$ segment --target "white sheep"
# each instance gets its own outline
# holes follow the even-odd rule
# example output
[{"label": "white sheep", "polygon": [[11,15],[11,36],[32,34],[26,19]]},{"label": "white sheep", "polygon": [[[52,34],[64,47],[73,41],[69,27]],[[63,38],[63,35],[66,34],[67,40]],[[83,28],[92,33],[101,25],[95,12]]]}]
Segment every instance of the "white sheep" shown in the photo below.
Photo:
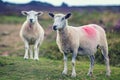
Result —
[{"label": "white sheep", "polygon": [[38,16],[42,15],[44,13],[40,11],[41,12],[31,11],[22,11],[22,14],[27,16],[27,18],[25,22],[24,22],[20,31],[20,36],[24,42],[25,46],[25,52],[24,59],[28,59],[29,58],[28,53],[29,50],[30,54],[30,58],[33,59],[33,55],[32,46],[30,45],[34,45],[34,60],[39,60],[39,47],[43,41],[44,37],[44,31],[40,24],[38,22]]},{"label": "white sheep", "polygon": [[106,75],[109,76],[110,76],[110,71],[111,73],[109,63],[108,51],[108,47],[106,37],[105,31],[99,26],[94,24],[84,25],[85,26],[75,27],[69,26],[67,20],[71,15],[71,13],[66,14],[68,15],[60,14],[56,14],[54,15],[53,13],[49,13],[49,14],[53,19],[54,17],[54,21],[53,28],[55,30],[57,30],[57,35],[56,42],[58,46],[60,51],[63,53],[64,57],[64,69],[62,73],[63,74],[67,74],[67,55],[68,53],[72,53],[72,75],[70,76],[75,77],[76,75],[75,66],[75,62],[77,54],[88,55],[90,59],[90,67],[88,73],[89,76],[92,76],[94,64],[94,58],[95,60],[94,53],[96,53],[98,47],[100,48],[105,59],[106,65]]}]

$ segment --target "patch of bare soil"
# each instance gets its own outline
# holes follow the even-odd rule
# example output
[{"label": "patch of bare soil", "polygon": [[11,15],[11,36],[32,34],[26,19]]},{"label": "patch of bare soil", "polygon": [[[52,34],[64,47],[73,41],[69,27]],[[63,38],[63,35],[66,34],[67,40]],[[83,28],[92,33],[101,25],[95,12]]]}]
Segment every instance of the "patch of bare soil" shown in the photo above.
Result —
[{"label": "patch of bare soil", "polygon": [[23,49],[23,45],[24,47],[22,40],[20,38],[19,33],[21,26],[20,24],[0,24],[0,55],[5,55],[5,56],[10,54],[11,53],[16,52],[18,50]]}]

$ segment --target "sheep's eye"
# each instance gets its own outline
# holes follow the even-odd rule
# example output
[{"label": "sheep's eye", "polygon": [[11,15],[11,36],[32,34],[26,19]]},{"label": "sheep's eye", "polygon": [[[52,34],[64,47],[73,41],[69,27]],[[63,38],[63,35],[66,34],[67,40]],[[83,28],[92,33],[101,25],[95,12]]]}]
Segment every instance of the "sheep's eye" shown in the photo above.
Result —
[{"label": "sheep's eye", "polygon": [[63,18],[60,20],[63,21],[65,19]]}]

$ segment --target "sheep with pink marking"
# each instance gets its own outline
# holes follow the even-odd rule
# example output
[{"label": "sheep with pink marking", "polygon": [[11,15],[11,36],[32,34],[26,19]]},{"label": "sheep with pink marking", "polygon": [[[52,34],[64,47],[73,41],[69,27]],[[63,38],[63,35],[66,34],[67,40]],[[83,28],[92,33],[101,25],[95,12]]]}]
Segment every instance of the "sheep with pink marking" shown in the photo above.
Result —
[{"label": "sheep with pink marking", "polygon": [[71,15],[71,13],[66,14],[68,15],[61,14],[57,14],[49,13],[49,15],[53,18],[54,18],[53,30],[57,31],[57,35],[56,42],[58,46],[60,51],[63,53],[64,57],[64,69],[62,73],[63,74],[67,74],[68,69],[67,68],[67,55],[68,53],[72,53],[72,72],[71,76],[74,77],[76,76],[75,65],[76,56],[79,54],[84,55],[88,55],[90,59],[90,67],[87,75],[92,76],[93,72],[94,62],[95,59],[94,54],[95,52],[96,54],[97,48],[100,48],[103,55],[105,59],[106,67],[106,75],[109,76],[110,76],[110,71],[111,73],[110,69],[108,53],[108,46],[106,36],[104,29],[103,29],[99,26],[95,24],[91,24],[78,27],[69,26],[68,24],[68,20],[67,20]]},{"label": "sheep with pink marking", "polygon": [[[25,52],[24,59],[28,59],[29,58],[28,53],[29,51],[30,53],[30,57],[32,60],[34,55],[34,60],[39,60],[39,47],[42,43],[44,38],[44,31],[40,24],[38,22],[38,16],[42,15],[44,13],[40,11],[41,12],[31,11],[22,11],[22,14],[27,16],[27,18],[25,22],[24,22],[20,31],[20,36],[22,39],[25,45]],[[32,45],[34,45],[34,54],[33,56]]]}]

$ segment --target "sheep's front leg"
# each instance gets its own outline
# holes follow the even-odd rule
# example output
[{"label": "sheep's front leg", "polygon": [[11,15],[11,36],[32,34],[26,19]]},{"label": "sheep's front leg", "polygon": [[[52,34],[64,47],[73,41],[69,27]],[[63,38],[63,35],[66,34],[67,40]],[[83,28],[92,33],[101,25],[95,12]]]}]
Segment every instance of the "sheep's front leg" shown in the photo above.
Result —
[{"label": "sheep's front leg", "polygon": [[64,57],[64,69],[62,73],[63,74],[65,74],[66,76],[67,72],[67,54],[65,53],[63,53]]},{"label": "sheep's front leg", "polygon": [[29,45],[27,41],[23,41],[25,42],[25,52],[24,59],[28,59],[28,55]]},{"label": "sheep's front leg", "polygon": [[94,62],[95,58],[94,55],[90,55],[92,56],[89,56],[90,60],[90,67],[87,75],[90,76],[92,76],[93,72]]},{"label": "sheep's front leg", "polygon": [[30,55],[30,59],[33,59],[33,54],[32,47],[31,45],[29,49]]},{"label": "sheep's front leg", "polygon": [[39,41],[36,41],[35,45],[34,46],[34,52],[35,56],[34,54],[34,60],[39,60]]},{"label": "sheep's front leg", "polygon": [[75,65],[76,55],[77,57],[77,52],[74,52],[72,55],[72,72],[71,76],[74,77],[76,77]]}]

